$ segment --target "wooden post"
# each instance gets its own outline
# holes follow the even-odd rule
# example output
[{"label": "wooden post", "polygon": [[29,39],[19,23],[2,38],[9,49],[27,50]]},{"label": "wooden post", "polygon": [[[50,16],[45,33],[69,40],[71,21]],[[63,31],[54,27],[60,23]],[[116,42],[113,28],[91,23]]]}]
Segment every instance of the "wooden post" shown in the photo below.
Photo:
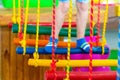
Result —
[{"label": "wooden post", "polygon": [[16,57],[17,57],[16,53],[15,49],[16,51],[16,47],[13,42],[13,38],[15,37],[15,33],[14,35],[10,30],[10,34],[9,32],[10,36],[9,38],[10,38],[9,42],[10,48],[10,66],[9,64],[10,70],[10,79],[8,80],[16,80],[20,77],[17,78],[17,70],[20,68],[17,68],[17,62],[18,64]]},{"label": "wooden post", "polygon": [[0,42],[1,46],[1,54],[2,58],[1,56],[1,61],[2,67],[1,65],[2,71],[1,75],[2,73],[2,80],[10,80],[10,62],[9,64],[10,58],[10,47],[9,42],[10,44],[9,40],[10,42],[10,29],[9,29],[6,27],[1,27],[1,32],[0,30],[1,34],[1,44]]}]

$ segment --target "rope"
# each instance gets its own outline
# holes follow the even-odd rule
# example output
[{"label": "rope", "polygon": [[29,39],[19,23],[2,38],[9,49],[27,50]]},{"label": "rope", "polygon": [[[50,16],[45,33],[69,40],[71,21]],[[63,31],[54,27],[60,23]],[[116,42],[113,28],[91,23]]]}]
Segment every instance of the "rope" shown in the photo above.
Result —
[{"label": "rope", "polygon": [[92,44],[93,32],[93,25],[94,27],[93,20],[93,15],[94,5],[93,0],[91,0],[91,4],[90,13],[90,51],[89,56],[90,56],[89,69],[89,80],[92,80],[92,46],[93,48]]},{"label": "rope", "polygon": [[12,0],[13,2],[13,13],[12,22],[15,23],[16,23],[16,5],[15,7],[16,3],[16,0]]},{"label": "rope", "polygon": [[21,18],[21,4],[20,0],[18,0],[18,20],[17,18],[18,24],[18,34],[20,32],[21,20],[20,16]]},{"label": "rope", "polygon": [[106,4],[106,8],[105,13],[104,17],[105,15],[104,20],[103,28],[102,37],[102,56],[104,53],[104,47],[106,44],[106,40],[105,36],[106,32],[106,27],[108,15],[108,0],[106,0],[107,1]]},{"label": "rope", "polygon": [[119,18],[119,22],[118,29],[119,29],[118,33],[119,31],[118,36],[118,63],[117,72],[117,76],[116,80],[120,80],[120,16]]},{"label": "rope", "polygon": [[98,5],[98,13],[97,17],[98,15],[97,24],[97,46],[98,46],[100,39],[100,0],[99,0]]},{"label": "rope", "polygon": [[22,41],[23,38],[22,27],[24,23],[24,0],[21,0],[22,5],[21,6],[21,25],[20,30],[19,37]]},{"label": "rope", "polygon": [[28,17],[29,5],[29,0],[27,0],[26,5],[25,18],[24,30],[23,39],[21,42],[22,48],[23,46],[23,52],[24,50],[23,55],[25,55],[26,51],[26,31],[27,27]]},{"label": "rope", "polygon": [[56,64],[55,55],[55,45],[54,47],[55,43],[55,21],[56,7],[56,0],[53,0],[53,4],[52,9],[53,7],[52,15],[53,13],[52,20],[53,18],[52,23],[52,57],[51,68],[54,73],[55,77],[54,80],[56,80],[56,75],[57,77],[56,72],[56,66],[55,62]]},{"label": "rope", "polygon": [[39,34],[39,28],[40,16],[40,0],[38,0],[38,4],[37,15],[37,20],[36,33],[36,40],[35,51],[33,55],[35,60],[36,60],[35,66],[37,67],[38,65],[39,54],[38,53],[38,46]]},{"label": "rope", "polygon": [[[24,1],[22,0],[22,2],[19,0],[18,1],[18,36],[21,42],[22,38],[23,39],[22,30],[23,20],[23,16],[24,18],[23,13],[24,13],[23,10]],[[21,5],[21,3],[22,3],[22,4]]]},{"label": "rope", "polygon": [[72,18],[72,0],[70,0],[70,4],[69,13],[69,19],[68,32],[68,46],[67,50],[68,48],[67,57],[67,65],[66,68],[67,68],[66,72],[67,70],[66,74],[66,78],[63,80],[71,80],[69,79],[70,67],[69,63],[70,61],[70,52],[71,44],[70,46],[71,38],[71,30]]}]

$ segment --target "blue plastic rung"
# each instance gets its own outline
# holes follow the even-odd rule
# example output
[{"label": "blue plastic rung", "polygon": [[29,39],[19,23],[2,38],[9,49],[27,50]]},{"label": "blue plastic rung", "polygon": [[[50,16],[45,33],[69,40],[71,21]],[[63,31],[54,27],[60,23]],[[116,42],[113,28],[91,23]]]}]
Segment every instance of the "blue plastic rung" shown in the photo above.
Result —
[{"label": "blue plastic rung", "polygon": [[[84,52],[82,49],[78,48],[71,48],[70,52],[71,50],[71,54],[81,54],[85,53],[86,54],[90,54],[88,52]],[[58,48],[55,50],[55,54],[67,54],[67,48]],[[101,54],[102,52],[102,48],[100,47],[93,47],[93,53],[96,54]],[[26,50],[26,54],[33,54],[35,51],[35,47],[27,47]],[[52,54],[48,52],[46,52],[44,48],[39,48],[38,51],[39,54]],[[16,50],[17,54],[23,54],[23,48],[21,47],[17,47]],[[103,54],[109,54],[109,48],[107,47],[103,48],[105,49],[105,53]]]}]

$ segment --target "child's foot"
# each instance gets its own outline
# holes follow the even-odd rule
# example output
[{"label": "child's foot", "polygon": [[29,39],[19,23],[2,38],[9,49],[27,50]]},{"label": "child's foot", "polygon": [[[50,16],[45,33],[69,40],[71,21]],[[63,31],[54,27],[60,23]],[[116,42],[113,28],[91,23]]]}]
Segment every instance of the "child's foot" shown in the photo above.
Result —
[{"label": "child's foot", "polygon": [[90,45],[86,42],[85,38],[80,38],[82,39],[78,39],[77,42],[77,48],[81,48],[83,51],[88,52],[89,52],[90,48]]},{"label": "child's foot", "polygon": [[[50,52],[48,53],[52,53],[52,37],[50,37],[49,42],[45,47],[45,51]],[[55,50],[56,50],[58,42],[58,39],[55,39],[55,43],[54,44]]]}]

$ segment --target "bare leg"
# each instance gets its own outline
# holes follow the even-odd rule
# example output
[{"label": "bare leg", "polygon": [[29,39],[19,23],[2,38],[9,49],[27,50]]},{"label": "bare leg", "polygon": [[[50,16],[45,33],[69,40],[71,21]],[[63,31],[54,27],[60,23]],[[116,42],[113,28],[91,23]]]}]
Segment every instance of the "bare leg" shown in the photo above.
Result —
[{"label": "bare leg", "polygon": [[59,5],[56,10],[56,18],[55,31],[55,39],[59,39],[58,38],[59,33],[64,21],[64,18],[69,8],[69,2],[59,2]]},{"label": "bare leg", "polygon": [[77,39],[84,38],[85,31],[88,17],[88,3],[84,3],[76,2],[77,10]]}]

